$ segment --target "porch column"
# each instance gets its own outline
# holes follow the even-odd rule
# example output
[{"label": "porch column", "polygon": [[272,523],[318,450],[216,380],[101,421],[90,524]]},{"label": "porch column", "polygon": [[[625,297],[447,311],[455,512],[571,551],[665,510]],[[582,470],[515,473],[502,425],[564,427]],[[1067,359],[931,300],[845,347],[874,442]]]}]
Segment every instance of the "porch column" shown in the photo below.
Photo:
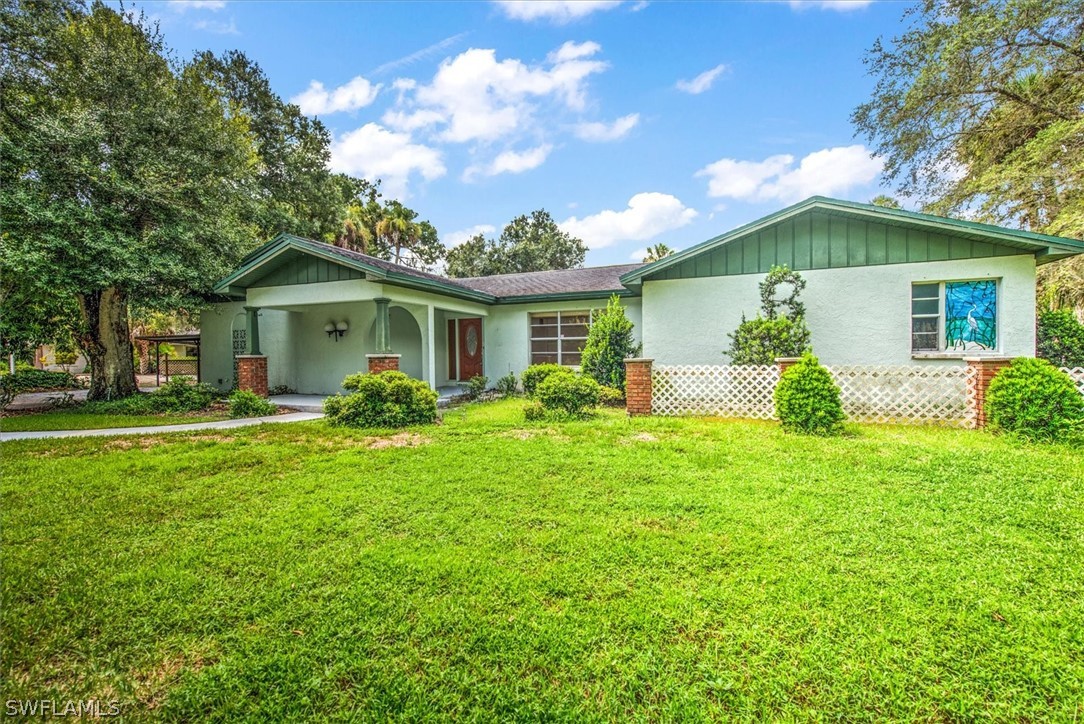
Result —
[{"label": "porch column", "polygon": [[428,305],[427,310],[427,332],[428,352],[427,359],[428,381],[433,389],[437,389],[436,380],[436,361],[435,346],[436,334],[435,309],[432,305]]},{"label": "porch column", "polygon": [[391,300],[388,298],[376,298],[375,301],[377,307],[377,311],[375,323],[375,343],[376,347],[375,352],[378,354],[389,354],[392,352],[391,345],[391,338],[389,304]]},{"label": "porch column", "polygon": [[246,318],[247,355],[263,355],[260,349],[258,316],[260,308],[244,306]]}]

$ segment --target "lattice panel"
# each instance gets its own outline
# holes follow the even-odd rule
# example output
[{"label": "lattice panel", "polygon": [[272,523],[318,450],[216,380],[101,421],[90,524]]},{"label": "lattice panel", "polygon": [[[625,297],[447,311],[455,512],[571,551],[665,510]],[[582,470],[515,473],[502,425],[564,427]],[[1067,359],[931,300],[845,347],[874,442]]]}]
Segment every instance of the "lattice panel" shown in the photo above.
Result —
[{"label": "lattice panel", "polygon": [[[843,405],[849,419],[868,422],[947,425],[965,427],[971,426],[968,403],[968,384],[973,371],[967,366],[831,366],[827,368],[840,388]],[[761,419],[775,419],[773,392],[779,378],[778,366],[734,366],[693,365],[689,366],[656,366],[653,371],[653,412],[662,416],[704,415]]]},{"label": "lattice panel", "polygon": [[686,415],[702,415],[770,419],[774,417],[774,389],[779,377],[778,366],[748,366],[686,365],[682,366],[655,366],[652,377],[653,393],[652,406],[654,414],[675,416]]},{"label": "lattice panel", "polygon": [[965,427],[973,426],[968,407],[968,381],[973,372],[967,365],[949,366],[828,366],[827,368],[840,388],[843,406],[848,419],[857,421],[902,424],[935,424]]},{"label": "lattice panel", "polygon": [[1080,393],[1084,396],[1084,367],[1078,367],[1074,368],[1062,367],[1061,370],[1067,373],[1074,383]]}]

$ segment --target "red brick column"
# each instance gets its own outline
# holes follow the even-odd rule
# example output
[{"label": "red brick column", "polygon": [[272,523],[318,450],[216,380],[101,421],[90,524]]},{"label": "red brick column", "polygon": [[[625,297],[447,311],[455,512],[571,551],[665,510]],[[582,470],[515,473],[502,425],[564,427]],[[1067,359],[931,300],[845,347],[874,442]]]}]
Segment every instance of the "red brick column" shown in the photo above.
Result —
[{"label": "red brick column", "polygon": [[776,358],[775,361],[779,369],[780,376],[790,367],[797,363],[801,359],[796,357],[785,357],[783,358]]},{"label": "red brick column", "polygon": [[401,355],[397,354],[366,354],[368,365],[368,373],[375,374],[390,370],[399,370],[399,362]]},{"label": "red brick column", "polygon": [[645,358],[625,359],[626,377],[626,411],[629,416],[652,415],[652,369],[653,359]]},{"label": "red brick column", "polygon": [[965,357],[964,361],[967,365],[971,373],[969,377],[967,394],[969,414],[975,428],[980,429],[986,427],[986,418],[985,409],[986,393],[990,383],[999,371],[1011,363],[1012,358],[1007,357],[983,356],[981,357]]},{"label": "red brick column", "polygon": [[263,397],[268,397],[268,384],[267,357],[263,355],[240,355],[236,357],[238,368],[238,389],[252,392]]}]

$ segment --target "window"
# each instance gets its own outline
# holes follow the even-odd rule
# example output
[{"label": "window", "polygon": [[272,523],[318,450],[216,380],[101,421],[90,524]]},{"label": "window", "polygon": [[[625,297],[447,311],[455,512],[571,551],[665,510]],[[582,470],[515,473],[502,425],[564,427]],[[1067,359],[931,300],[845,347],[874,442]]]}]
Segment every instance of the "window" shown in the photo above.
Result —
[{"label": "window", "polygon": [[912,332],[912,352],[991,350],[997,347],[997,282],[993,280],[976,280],[913,284],[911,298]]},{"label": "window", "polygon": [[553,363],[569,366],[579,366],[581,359],[581,351],[586,341],[591,316],[589,311],[534,313],[530,318],[530,340],[531,364]]}]

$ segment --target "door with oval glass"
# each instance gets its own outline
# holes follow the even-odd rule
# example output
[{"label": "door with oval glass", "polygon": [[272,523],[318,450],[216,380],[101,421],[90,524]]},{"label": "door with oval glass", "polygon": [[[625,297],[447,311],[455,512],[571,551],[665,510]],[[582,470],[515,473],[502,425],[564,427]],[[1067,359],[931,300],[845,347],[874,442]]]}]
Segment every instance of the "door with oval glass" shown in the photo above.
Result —
[{"label": "door with oval glass", "polygon": [[467,380],[483,374],[483,355],[482,318],[464,318],[458,320],[459,380]]}]

